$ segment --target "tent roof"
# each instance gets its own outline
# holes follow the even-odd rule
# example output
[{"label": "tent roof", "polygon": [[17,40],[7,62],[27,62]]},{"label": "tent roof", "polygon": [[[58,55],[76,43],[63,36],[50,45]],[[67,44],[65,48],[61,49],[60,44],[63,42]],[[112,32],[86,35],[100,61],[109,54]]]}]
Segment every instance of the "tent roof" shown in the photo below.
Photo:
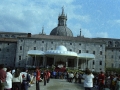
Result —
[{"label": "tent roof", "polygon": [[56,46],[56,50],[47,50],[45,53],[45,55],[57,55],[70,56],[76,56],[77,58],[77,53],[76,52],[68,51],[67,52],[67,48],[65,46],[61,45],[57,47]]},{"label": "tent roof", "polygon": [[95,55],[94,54],[84,53],[80,53],[82,54],[78,54],[79,59],[80,58],[87,59],[88,60],[96,58],[95,57]]},{"label": "tent roof", "polygon": [[57,55],[70,56],[76,56],[77,58],[77,53],[69,51],[65,51],[55,50],[47,50],[45,53],[45,55]]},{"label": "tent roof", "polygon": [[48,50],[44,52],[39,50],[30,50],[27,52],[29,56],[30,55],[56,55],[69,56],[73,56],[84,59],[88,60],[96,58],[95,57],[95,55],[93,54],[85,53],[77,54],[76,52],[68,51],[67,52],[67,48],[65,46],[61,45],[57,47],[56,46],[56,50]]},{"label": "tent roof", "polygon": [[44,52],[39,50],[30,50],[26,53],[29,55],[44,55]]}]

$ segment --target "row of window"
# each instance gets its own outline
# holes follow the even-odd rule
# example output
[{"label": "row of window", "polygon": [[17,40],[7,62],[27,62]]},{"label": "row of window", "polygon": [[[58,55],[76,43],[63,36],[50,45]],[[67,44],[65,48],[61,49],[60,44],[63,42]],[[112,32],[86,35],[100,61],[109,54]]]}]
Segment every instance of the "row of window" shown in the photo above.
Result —
[{"label": "row of window", "polygon": [[[36,50],[36,47],[33,47],[33,50]],[[88,50],[86,50],[86,53],[89,53],[89,51]],[[20,46],[20,50],[22,50],[22,46]],[[81,50],[79,50],[79,53],[83,52]],[[102,55],[102,51],[100,51],[100,55]],[[93,54],[95,54],[95,51],[93,51]],[[69,51],[72,51],[72,49],[69,50]],[[53,50],[53,48],[50,49]],[[43,49],[43,48],[42,48]],[[43,51],[43,50],[42,50]]]},{"label": "row of window", "polygon": [[[10,45],[10,43],[7,43],[7,45]],[[1,42],[0,44],[2,44]],[[4,45],[6,45],[5,43]]]},{"label": "row of window", "polygon": [[[53,41],[51,41],[51,44],[53,44]],[[70,45],[73,45],[73,43],[70,43]],[[33,42],[36,43],[36,40]],[[80,42],[79,45],[82,45]],[[23,42],[23,40],[20,41]],[[44,43],[44,41],[41,42]],[[102,45],[99,46],[102,47]],[[94,45],[95,47],[95,44]]]},{"label": "row of window", "polygon": [[[6,48],[6,52],[9,52],[11,50],[7,49]],[[0,50],[1,51],[2,51],[1,47]]]},{"label": "row of window", "polygon": [[[102,61],[99,61],[99,65],[102,65]],[[94,60],[92,64],[95,65],[95,61]]]},{"label": "row of window", "polygon": [[120,47],[120,42],[116,41],[115,42],[111,41],[108,41],[108,47]]},{"label": "row of window", "polygon": [[119,67],[120,69],[120,63],[118,66],[112,63],[111,66],[112,68]]},{"label": "row of window", "polygon": [[17,37],[15,35],[11,35],[5,34],[7,35],[0,35],[0,37],[4,37],[9,38],[9,37],[13,38]]}]

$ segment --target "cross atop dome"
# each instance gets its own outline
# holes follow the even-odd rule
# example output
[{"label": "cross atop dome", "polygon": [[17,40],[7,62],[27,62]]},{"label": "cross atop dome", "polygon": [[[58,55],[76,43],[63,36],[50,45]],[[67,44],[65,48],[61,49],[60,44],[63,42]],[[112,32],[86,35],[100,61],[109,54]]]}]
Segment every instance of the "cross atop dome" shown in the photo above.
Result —
[{"label": "cross atop dome", "polygon": [[64,13],[64,5],[62,8],[62,15],[66,15]]}]

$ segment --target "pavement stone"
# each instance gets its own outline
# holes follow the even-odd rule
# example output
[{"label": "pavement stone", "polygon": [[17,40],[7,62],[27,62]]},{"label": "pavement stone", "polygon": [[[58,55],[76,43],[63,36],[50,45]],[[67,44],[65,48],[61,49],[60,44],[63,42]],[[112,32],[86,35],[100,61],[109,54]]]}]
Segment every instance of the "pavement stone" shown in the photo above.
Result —
[{"label": "pavement stone", "polygon": [[[45,84],[47,85],[45,86],[44,87],[44,82],[40,82],[40,90],[84,90],[83,83],[82,84],[71,82],[73,83],[68,82],[64,79],[50,79],[50,82]],[[36,86],[34,83],[33,86],[30,87],[29,90],[36,90]],[[94,87],[93,90],[96,90]]]}]

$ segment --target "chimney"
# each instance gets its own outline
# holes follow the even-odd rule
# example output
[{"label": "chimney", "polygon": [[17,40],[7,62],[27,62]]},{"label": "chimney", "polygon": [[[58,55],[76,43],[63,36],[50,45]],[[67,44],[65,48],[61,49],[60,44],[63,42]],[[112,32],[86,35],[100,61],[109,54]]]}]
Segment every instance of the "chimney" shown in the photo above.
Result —
[{"label": "chimney", "polygon": [[31,33],[28,33],[28,37],[31,37]]}]

